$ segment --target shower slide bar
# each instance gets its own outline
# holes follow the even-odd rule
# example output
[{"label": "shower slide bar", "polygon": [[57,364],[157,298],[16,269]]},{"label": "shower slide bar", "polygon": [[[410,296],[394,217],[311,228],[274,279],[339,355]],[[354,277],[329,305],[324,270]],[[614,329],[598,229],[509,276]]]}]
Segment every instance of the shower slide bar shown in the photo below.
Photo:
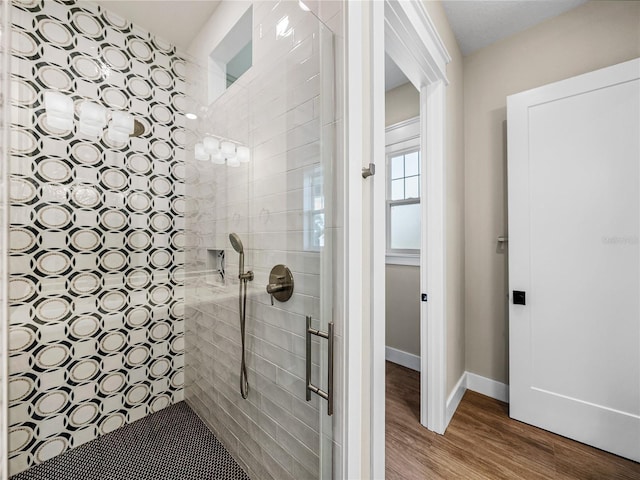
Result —
[{"label": "shower slide bar", "polygon": [[[333,330],[334,326],[333,322],[328,322],[328,331],[326,332],[311,328],[311,316],[306,316],[306,400],[310,401],[312,392],[328,401],[327,408],[327,413],[330,417],[333,413],[333,374],[334,352],[334,334]],[[321,389],[311,383],[311,359],[312,355],[311,348],[312,348],[311,335],[315,335],[328,340],[328,371],[327,392]]]}]

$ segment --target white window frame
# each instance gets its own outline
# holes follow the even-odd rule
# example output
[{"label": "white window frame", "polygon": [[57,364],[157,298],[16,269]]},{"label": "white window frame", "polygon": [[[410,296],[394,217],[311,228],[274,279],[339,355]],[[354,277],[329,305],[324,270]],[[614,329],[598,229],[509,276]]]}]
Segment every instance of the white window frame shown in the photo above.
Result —
[{"label": "white window frame", "polygon": [[[416,151],[420,152],[421,148],[420,139],[420,117],[418,116],[392,125],[386,128],[386,134],[385,138],[386,146],[386,162],[385,167],[387,171],[386,212],[386,264],[420,266],[420,250],[402,250],[390,248],[390,211],[392,205],[396,205],[420,203],[421,199],[424,195],[424,192],[420,191],[420,197],[416,199],[394,200],[389,200],[391,186],[390,159],[395,156],[412,151]],[[424,173],[420,170],[420,177]]]}]

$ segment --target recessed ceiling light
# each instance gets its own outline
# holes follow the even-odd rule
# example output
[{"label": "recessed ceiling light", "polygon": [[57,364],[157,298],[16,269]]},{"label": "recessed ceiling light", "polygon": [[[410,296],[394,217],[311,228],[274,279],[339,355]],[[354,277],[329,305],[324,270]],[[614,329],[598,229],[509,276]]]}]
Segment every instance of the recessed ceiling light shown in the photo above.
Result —
[{"label": "recessed ceiling light", "polygon": [[186,118],[190,120],[194,120],[198,118],[196,114],[190,112],[185,114]]}]

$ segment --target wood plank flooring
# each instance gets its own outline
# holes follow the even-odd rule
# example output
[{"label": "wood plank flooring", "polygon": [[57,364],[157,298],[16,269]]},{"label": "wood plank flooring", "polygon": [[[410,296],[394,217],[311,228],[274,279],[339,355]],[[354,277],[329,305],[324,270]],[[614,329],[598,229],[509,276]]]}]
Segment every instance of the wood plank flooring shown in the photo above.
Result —
[{"label": "wood plank flooring", "polygon": [[640,464],[616,456],[508,418],[508,405],[475,392],[467,391],[444,436],[429,431],[419,424],[419,373],[387,361],[386,370],[386,480],[459,479],[551,479],[574,480],[640,480]]}]

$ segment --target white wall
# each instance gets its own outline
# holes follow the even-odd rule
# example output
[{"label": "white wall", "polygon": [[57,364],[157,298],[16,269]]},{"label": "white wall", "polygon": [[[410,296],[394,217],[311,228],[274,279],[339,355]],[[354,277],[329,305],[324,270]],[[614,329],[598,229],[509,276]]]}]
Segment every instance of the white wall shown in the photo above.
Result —
[{"label": "white wall", "polygon": [[418,117],[420,113],[419,96],[418,90],[410,83],[406,83],[386,92],[385,105],[385,125],[388,126],[413,118]]},{"label": "white wall", "polygon": [[420,357],[420,288],[419,267],[399,265],[386,265],[386,346],[409,353]]},{"label": "white wall", "polygon": [[508,382],[508,328],[506,311],[507,277],[506,251],[497,250],[496,237],[507,233],[506,148],[506,96],[525,90],[625,61],[640,56],[640,1],[593,1],[523,32],[496,43],[464,58],[465,209],[465,253],[466,285],[465,289],[466,335],[466,368],[471,372],[502,382]]}]

